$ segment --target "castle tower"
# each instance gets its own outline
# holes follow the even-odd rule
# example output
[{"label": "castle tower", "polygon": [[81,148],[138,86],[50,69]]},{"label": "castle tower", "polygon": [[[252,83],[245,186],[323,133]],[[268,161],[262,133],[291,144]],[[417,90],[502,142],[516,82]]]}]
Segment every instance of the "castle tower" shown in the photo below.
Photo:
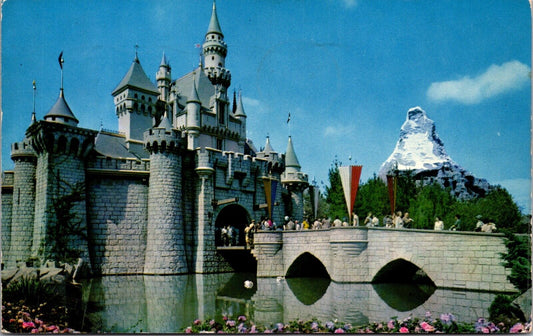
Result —
[{"label": "castle tower", "polygon": [[[267,136],[265,145],[264,149],[256,154],[257,158],[265,160],[267,162],[266,166],[263,170],[261,178],[263,181],[267,180],[271,180],[270,184],[271,183],[275,183],[277,186],[281,180],[281,175],[285,168],[283,156],[276,152],[271,145],[269,137]],[[284,210],[280,207],[274,204],[272,206],[272,218],[274,222],[281,223],[283,218],[285,215]],[[276,203],[280,204],[281,198],[281,188],[276,188],[275,201],[271,203]],[[265,201],[266,204],[266,198]]]},{"label": "castle tower", "polygon": [[221,30],[216,11],[216,3],[213,2],[212,16],[210,22],[203,45],[204,65],[204,72],[216,89],[216,101],[214,107],[214,111],[217,115],[218,123],[223,126],[228,124],[229,114],[229,102],[227,94],[227,90],[231,83],[231,72],[225,68],[225,60],[227,53],[227,45],[224,40],[224,36]]},{"label": "castle tower", "polygon": [[97,132],[77,127],[78,121],[65,100],[62,87],[59,97],[55,104],[45,116],[44,120],[32,124],[25,133],[37,155],[37,161],[35,175],[35,204],[32,247],[31,252],[32,257],[62,260],[82,257],[90,266],[87,237],[85,182],[86,184],[85,162],[94,145],[94,138]]},{"label": "castle tower", "polygon": [[164,53],[163,54],[162,59],[160,64],[159,69],[156,74],[156,78],[158,90],[160,94],[159,99],[164,102],[169,102],[169,91],[171,79],[171,68],[168,62]]},{"label": "castle tower", "polygon": [[166,114],[165,114],[159,126],[150,129],[144,133],[144,140],[145,148],[150,154],[150,172],[148,198],[148,211],[147,238],[144,270],[144,274],[179,274],[189,272],[188,268],[185,250],[185,237],[181,198],[182,194],[182,159],[180,153],[182,149],[181,136],[179,132],[173,128]]},{"label": "castle tower", "polygon": [[188,99],[186,103],[187,115],[187,148],[190,150],[194,150],[198,145],[198,138],[201,124],[200,123],[201,103],[200,99],[198,95],[197,89],[196,72],[192,75],[194,76],[190,94]]},{"label": "castle tower", "polygon": [[[33,234],[28,234],[33,232],[35,204],[35,185],[36,155],[30,143],[30,140],[26,138],[21,142],[14,143],[11,147],[11,157],[14,163],[13,199],[12,216],[12,222],[9,243],[9,251],[4,259],[7,267],[15,266],[18,261],[26,262],[30,257],[33,238]],[[7,232],[3,229],[3,235]]]},{"label": "castle tower", "polygon": [[244,111],[241,92],[239,90],[239,97],[234,116],[241,122],[240,133],[239,147],[243,149],[246,139],[246,121],[247,117]]},{"label": "castle tower", "polygon": [[115,110],[119,120],[118,130],[125,134],[129,146],[137,140],[142,146],[143,137],[143,133],[148,129],[153,126],[153,119],[156,115],[156,105],[160,92],[156,86],[150,81],[143,69],[137,56],[137,54],[128,71],[121,81],[113,91],[112,95],[114,98]]},{"label": "castle tower", "polygon": [[295,153],[291,137],[289,135],[288,143],[285,155],[285,170],[281,176],[281,180],[282,184],[290,193],[293,205],[292,206],[293,211],[291,216],[301,221],[303,218],[303,191],[309,186],[307,174],[302,173],[300,164]]}]

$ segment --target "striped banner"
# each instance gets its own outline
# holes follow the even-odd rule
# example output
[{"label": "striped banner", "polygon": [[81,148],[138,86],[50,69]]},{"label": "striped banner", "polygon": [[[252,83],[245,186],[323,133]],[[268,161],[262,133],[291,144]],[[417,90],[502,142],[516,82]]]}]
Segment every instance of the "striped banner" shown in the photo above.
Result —
[{"label": "striped banner", "polygon": [[351,222],[353,210],[354,207],[362,169],[362,166],[339,166],[339,172],[343,189],[349,216]]},{"label": "striped banner", "polygon": [[268,215],[271,220],[272,217],[272,212],[273,206],[275,202],[277,186],[277,180],[270,178],[263,178],[264,187],[266,200],[268,209]]}]

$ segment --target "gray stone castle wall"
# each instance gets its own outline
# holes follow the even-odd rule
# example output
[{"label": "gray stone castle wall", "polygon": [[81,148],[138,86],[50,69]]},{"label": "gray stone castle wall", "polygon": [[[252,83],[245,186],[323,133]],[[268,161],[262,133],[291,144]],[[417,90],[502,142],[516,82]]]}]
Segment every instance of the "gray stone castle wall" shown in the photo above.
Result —
[{"label": "gray stone castle wall", "polygon": [[12,223],[10,233],[10,248],[6,260],[8,260],[7,267],[14,266],[17,260],[24,261],[30,258],[33,236],[29,233],[33,232],[35,204],[35,158],[19,158],[15,160],[15,170],[18,173],[14,175],[13,190]]},{"label": "gray stone castle wall", "polygon": [[139,274],[143,272],[146,240],[146,233],[148,186],[147,177],[139,176],[128,177],[106,176],[90,174],[88,180],[87,192],[88,222],[91,262],[93,266],[93,271],[97,274]]},{"label": "gray stone castle wall", "polygon": [[2,246],[1,249],[3,258],[2,259],[2,263],[6,262],[8,253],[10,246],[12,223],[12,216],[13,194],[13,172],[4,172],[2,175],[1,204],[1,214],[2,224],[0,232]]}]

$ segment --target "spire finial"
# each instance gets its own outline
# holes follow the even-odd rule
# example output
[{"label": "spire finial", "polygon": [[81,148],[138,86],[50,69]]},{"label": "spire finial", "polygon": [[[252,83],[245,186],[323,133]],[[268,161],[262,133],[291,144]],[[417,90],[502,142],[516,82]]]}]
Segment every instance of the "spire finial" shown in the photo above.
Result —
[{"label": "spire finial", "polygon": [[137,63],[139,63],[138,54],[139,45],[137,44],[135,44],[135,57],[134,61]]}]

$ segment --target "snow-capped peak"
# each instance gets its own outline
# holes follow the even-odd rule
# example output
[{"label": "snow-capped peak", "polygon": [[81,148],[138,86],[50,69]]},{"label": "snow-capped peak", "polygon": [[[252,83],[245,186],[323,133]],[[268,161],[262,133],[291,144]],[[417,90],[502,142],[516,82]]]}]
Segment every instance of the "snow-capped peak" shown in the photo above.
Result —
[{"label": "snow-capped peak", "polygon": [[436,132],[434,121],[428,118],[425,111],[419,107],[415,107],[408,110],[406,120],[402,126],[400,132],[400,137],[393,152],[386,161],[381,165],[379,176],[386,175],[391,170],[396,168],[400,170],[415,170],[413,171],[432,169],[437,169],[445,163],[456,165],[448,155],[441,140]]}]

